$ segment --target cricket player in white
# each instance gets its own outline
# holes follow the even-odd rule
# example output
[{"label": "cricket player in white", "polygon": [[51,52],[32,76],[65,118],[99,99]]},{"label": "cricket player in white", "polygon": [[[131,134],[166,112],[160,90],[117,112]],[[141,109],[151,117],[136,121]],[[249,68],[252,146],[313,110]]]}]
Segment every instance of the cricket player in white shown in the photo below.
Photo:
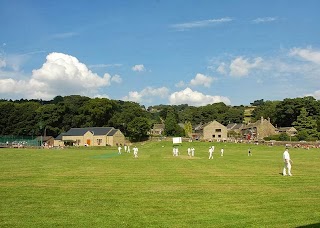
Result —
[{"label": "cricket player in white", "polygon": [[124,145],[124,152],[127,152],[127,145]]},{"label": "cricket player in white", "polygon": [[138,148],[135,146],[133,149],[134,158],[138,158]]},{"label": "cricket player in white", "polygon": [[288,149],[286,149],[283,154],[284,165],[283,172],[283,176],[286,176],[287,174],[286,170],[287,172],[288,170],[288,175],[291,176],[292,176],[291,171],[291,163],[293,163],[293,162],[290,158],[290,153],[289,155]]},{"label": "cricket player in white", "polygon": [[221,156],[225,155],[224,154],[224,149],[222,147],[221,152]]},{"label": "cricket player in white", "polygon": [[195,149],[193,146],[191,149],[191,156],[194,157]]},{"label": "cricket player in white", "polygon": [[122,147],[120,145],[118,148],[118,154],[121,154]]},{"label": "cricket player in white", "polygon": [[187,151],[189,158],[191,155],[191,148],[188,148]]},{"label": "cricket player in white", "polygon": [[209,147],[209,159],[213,159],[213,148],[211,147]]}]

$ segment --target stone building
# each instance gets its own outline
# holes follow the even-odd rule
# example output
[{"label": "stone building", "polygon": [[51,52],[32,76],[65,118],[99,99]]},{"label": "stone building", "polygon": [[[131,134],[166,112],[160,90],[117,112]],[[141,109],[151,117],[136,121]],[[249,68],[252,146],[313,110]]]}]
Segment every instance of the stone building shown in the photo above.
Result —
[{"label": "stone building", "polygon": [[246,139],[251,140],[260,140],[266,137],[277,134],[276,128],[271,124],[270,119],[271,118],[265,119],[262,116],[261,119],[255,122],[256,123],[251,123],[243,127],[242,126],[241,133]]},{"label": "stone building", "polygon": [[200,125],[195,128],[195,133],[200,136],[199,137],[200,139],[207,140],[211,141],[212,140],[218,141],[227,139],[227,127],[216,121],[212,121],[203,125]]}]

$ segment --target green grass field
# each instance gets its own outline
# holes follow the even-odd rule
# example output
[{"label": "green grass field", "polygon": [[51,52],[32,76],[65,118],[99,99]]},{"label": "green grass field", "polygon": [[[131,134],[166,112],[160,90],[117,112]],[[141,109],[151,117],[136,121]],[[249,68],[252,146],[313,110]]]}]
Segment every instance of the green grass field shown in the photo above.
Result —
[{"label": "green grass field", "polygon": [[[282,159],[283,147],[272,147],[251,145],[253,156],[247,157],[248,144],[211,143],[198,142],[184,143],[179,147],[180,157],[172,157],[172,142],[154,142],[153,143],[137,144],[139,151],[139,159],[134,159],[132,154],[117,155],[116,148],[97,148],[41,149],[0,149],[0,227],[294,227],[310,225],[320,226],[320,149],[291,149],[290,154],[293,161],[292,178],[280,175],[283,166]],[[215,145],[214,160],[208,160],[208,149],[209,145]],[[195,146],[195,158],[188,158],[187,153],[187,146]],[[225,150],[223,158],[219,153],[222,146]]]}]

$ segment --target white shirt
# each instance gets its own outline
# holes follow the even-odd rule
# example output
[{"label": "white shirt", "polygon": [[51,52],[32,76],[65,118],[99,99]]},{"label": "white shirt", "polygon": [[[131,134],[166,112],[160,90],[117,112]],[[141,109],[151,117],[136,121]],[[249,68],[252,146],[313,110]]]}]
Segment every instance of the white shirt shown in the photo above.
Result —
[{"label": "white shirt", "polygon": [[288,151],[286,149],[283,154],[283,158],[284,162],[289,161],[290,161],[290,156]]}]

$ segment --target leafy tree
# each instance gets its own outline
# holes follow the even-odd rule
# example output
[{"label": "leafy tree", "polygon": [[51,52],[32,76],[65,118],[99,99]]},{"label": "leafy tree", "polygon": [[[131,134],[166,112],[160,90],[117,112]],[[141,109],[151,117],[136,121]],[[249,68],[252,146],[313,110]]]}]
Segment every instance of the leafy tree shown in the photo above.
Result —
[{"label": "leafy tree", "polygon": [[[276,117],[277,110],[277,106],[279,103],[279,101],[267,101],[262,104],[258,106],[253,110],[252,115],[252,120],[255,121],[259,120],[261,117],[270,118],[271,123],[275,125],[278,124],[279,126],[283,126],[278,123],[277,122],[277,115]],[[291,124],[289,125],[283,125],[286,126],[291,126]]]},{"label": "leafy tree", "polygon": [[147,139],[148,135],[148,133],[151,127],[150,120],[144,117],[137,117],[132,120],[132,121],[128,123],[127,130],[131,140],[134,141],[140,141],[144,139]]},{"label": "leafy tree", "polygon": [[190,121],[189,121],[185,123],[184,127],[185,135],[187,136],[192,133],[192,125]]},{"label": "leafy tree", "polygon": [[174,113],[174,109],[169,109],[167,115],[165,122],[165,135],[170,136],[184,136],[184,129],[181,128],[178,124],[177,116],[175,112]]},{"label": "leafy tree", "polygon": [[130,102],[126,101],[127,102],[121,102],[119,101],[117,106],[115,108],[116,110],[113,115],[110,119],[108,123],[109,126],[112,126],[121,130],[125,136],[127,136],[131,137],[128,131],[128,125],[134,118],[138,117],[142,117],[146,118],[151,119],[150,116],[151,116],[146,110],[141,108],[139,104],[134,102]]},{"label": "leafy tree", "polygon": [[300,114],[295,122],[293,122],[294,127],[297,129],[298,133],[298,138],[301,140],[305,140],[309,138],[318,138],[318,136],[316,120],[315,120],[310,116],[308,116],[308,113],[306,109],[305,108],[301,108]]},{"label": "leafy tree", "polygon": [[276,124],[283,127],[288,126],[292,126],[292,123],[296,121],[298,116],[300,115],[300,112],[301,108],[305,108],[310,116],[314,116],[319,115],[320,111],[319,101],[318,103],[315,99],[315,98],[309,96],[309,97],[298,98],[290,99],[285,99],[277,104],[276,109],[275,118],[276,116]]},{"label": "leafy tree", "polygon": [[244,119],[244,107],[240,107],[236,108],[232,107],[229,107],[228,111],[225,113],[224,113],[222,121],[220,123],[224,125],[228,125],[230,123],[242,123]]},{"label": "leafy tree", "polygon": [[105,98],[95,98],[87,101],[84,104],[79,110],[79,113],[84,115],[86,119],[86,126],[94,126],[99,127],[106,126],[113,115],[115,111],[116,104],[115,102]]},{"label": "leafy tree", "polygon": [[282,141],[286,141],[290,140],[290,136],[289,138],[288,134],[284,133],[280,133],[282,134],[279,134],[279,140]]},{"label": "leafy tree", "polygon": [[0,104],[0,117],[1,115],[0,122],[0,135],[7,135],[12,134],[13,129],[11,125],[13,124],[9,122],[9,120],[13,114],[15,110],[15,106],[12,102],[6,101],[1,101]]},{"label": "leafy tree", "polygon": [[260,99],[262,100],[255,100],[254,102],[250,103],[252,106],[259,106],[264,105],[264,99]]}]

